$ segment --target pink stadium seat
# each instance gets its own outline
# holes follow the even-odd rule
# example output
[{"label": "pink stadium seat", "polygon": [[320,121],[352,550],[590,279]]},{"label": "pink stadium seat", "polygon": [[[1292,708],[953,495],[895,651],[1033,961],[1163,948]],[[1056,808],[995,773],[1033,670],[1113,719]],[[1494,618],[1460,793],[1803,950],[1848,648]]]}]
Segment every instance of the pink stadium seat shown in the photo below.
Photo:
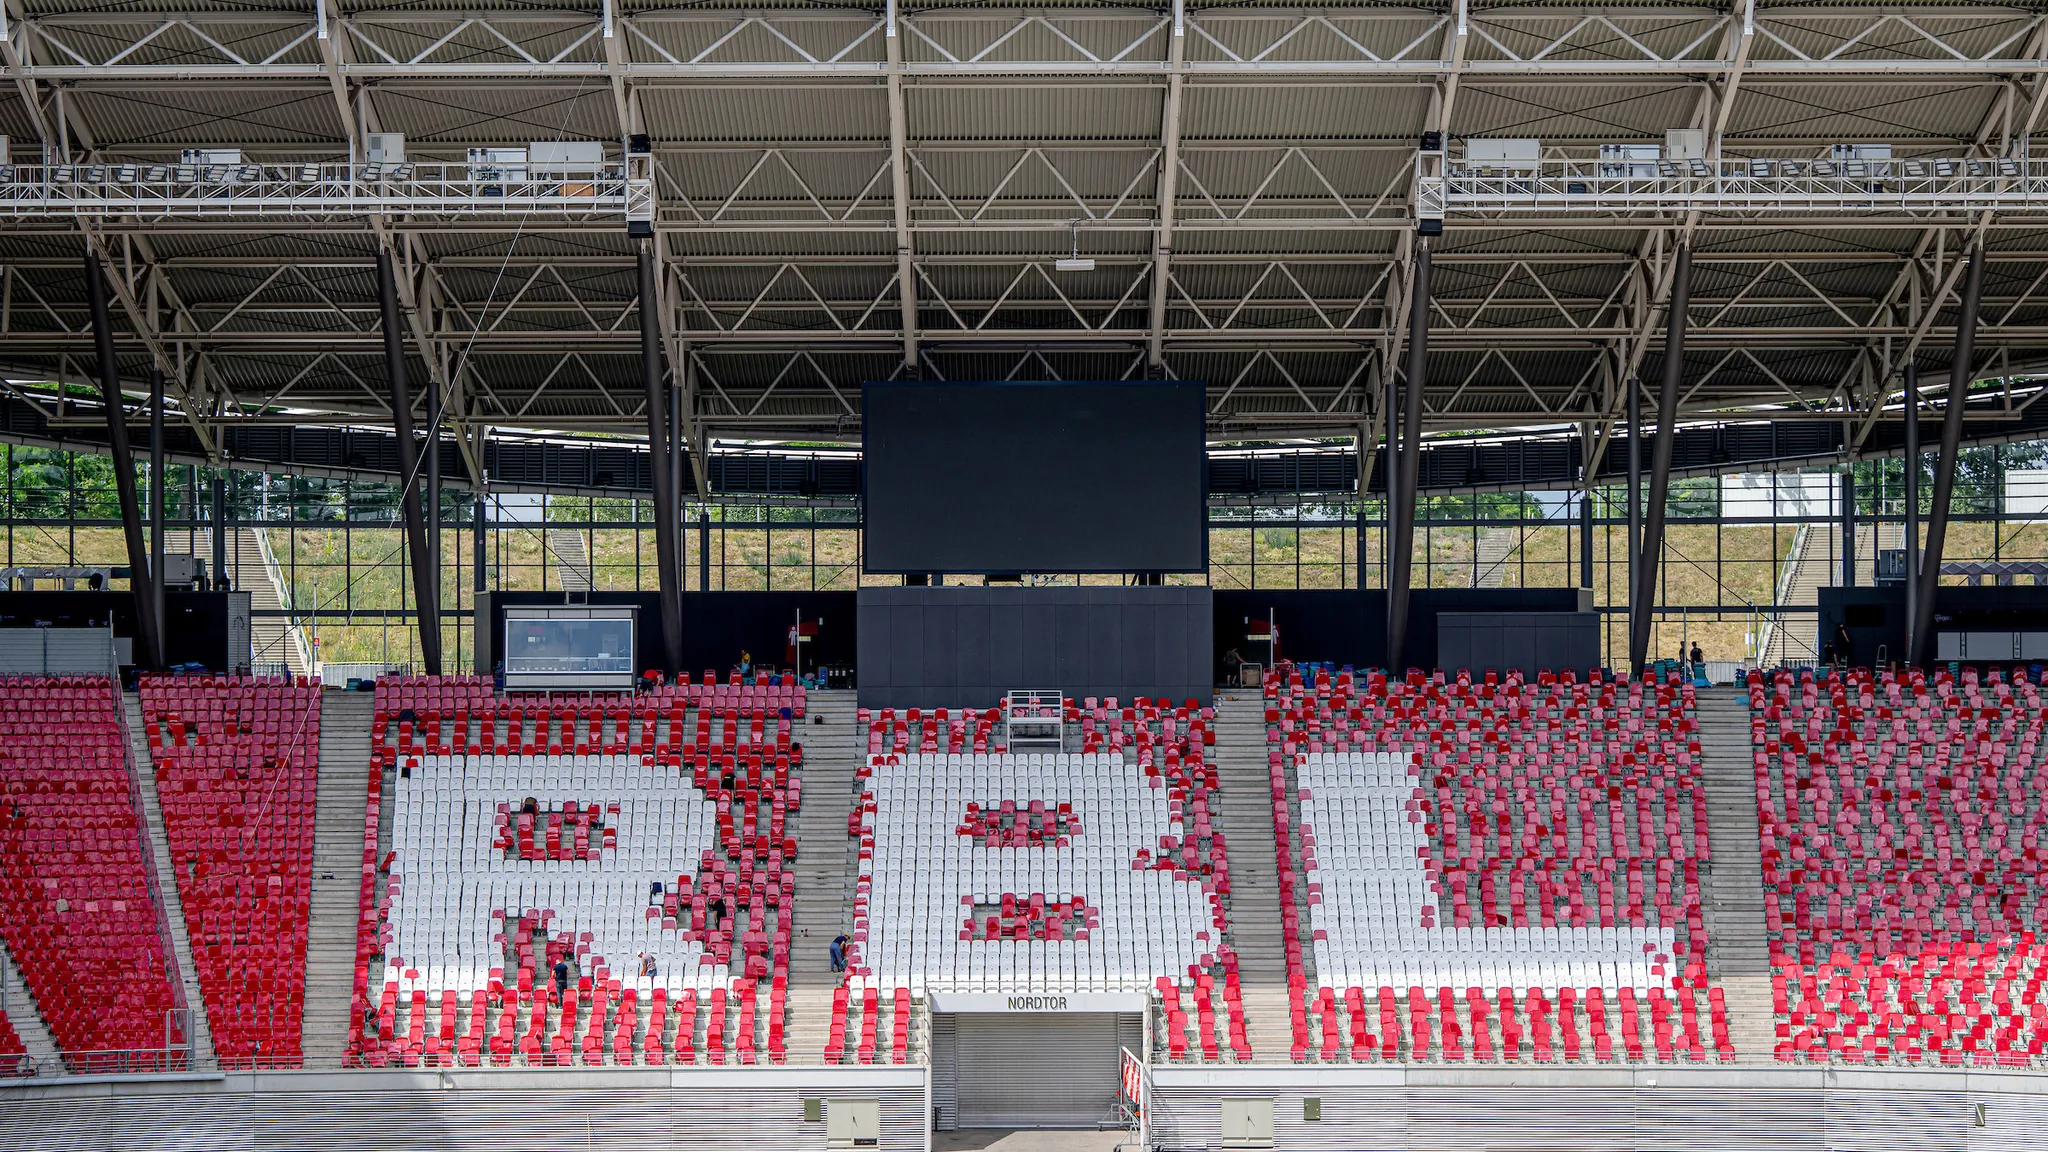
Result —
[{"label": "pink stadium seat", "polygon": [[[801,805],[802,748],[794,729],[805,713],[805,690],[793,681],[757,676],[748,685],[709,674],[632,696],[499,694],[488,676],[390,677],[377,684],[372,739],[374,771],[366,804],[355,1014],[366,1022],[351,1041],[350,1060],[365,1066],[407,1065],[477,1057],[495,1064],[780,1063],[785,1059],[786,976],[794,899],[794,818]],[[414,969],[386,973],[395,903],[404,900],[403,877],[388,874],[392,858],[377,859],[379,807],[397,772],[429,756],[564,757],[563,771],[576,772],[571,756],[637,760],[642,770],[671,773],[718,806],[715,849],[707,849],[694,872],[668,877],[631,917],[704,944],[705,962],[730,965],[729,984],[703,990],[636,983],[632,957],[602,957],[588,931],[573,939],[559,931],[551,909],[507,909],[494,922],[509,952],[485,987],[431,1005],[399,993],[419,978]],[[492,850],[523,859],[595,866],[618,849],[617,805],[593,782],[584,797],[529,814],[501,802],[492,816]],[[555,994],[552,970],[556,959],[572,959],[581,977],[562,995]],[[709,913],[713,900],[724,900],[727,914],[714,930]]]},{"label": "pink stadium seat", "polygon": [[1816,680],[1811,672],[1751,673],[1748,686],[1779,1060],[2038,1067],[2048,1040],[2047,942],[2041,938],[2043,898],[2041,687],[2024,675],[1857,671]]},{"label": "pink stadium seat", "polygon": [[[1219,942],[1185,973],[1157,977],[1166,1008],[1162,1018],[1169,1059],[1220,1060],[1226,1050],[1239,1062],[1254,1058],[1245,1026],[1237,955],[1221,942],[1229,930],[1230,873],[1226,838],[1215,829],[1214,806],[1220,787],[1219,771],[1208,761],[1213,714],[1191,701],[1186,707],[1142,697],[1121,707],[1116,699],[1085,698],[1033,706],[1035,718],[1060,718],[1079,729],[1082,754],[1125,752],[1139,765],[1147,787],[1164,791],[1168,809],[1189,831],[1137,852],[1132,868],[1171,872],[1175,880],[1201,886],[1209,906],[1209,939]],[[895,757],[917,754],[1005,754],[1003,709],[880,709],[858,712],[867,729],[870,761],[859,770],[861,779],[902,764]],[[954,923],[958,941],[1088,939],[1102,912],[1086,893],[996,893],[994,902]],[[1046,797],[992,797],[968,802],[952,831],[981,848],[1063,847],[1086,832],[1070,804]],[[859,1037],[871,1036],[879,1012],[897,1032],[907,1028],[908,1000],[888,996],[872,1003],[856,996],[834,1004],[835,1029],[828,1039],[828,1060],[841,1054],[859,1016]],[[862,861],[874,858],[876,807],[864,799],[847,816]],[[858,961],[866,940],[866,891],[857,892],[849,963],[856,981],[873,975]],[[1191,985],[1184,990],[1174,981],[1183,974]],[[862,1038],[855,1057],[871,1044]]]},{"label": "pink stadium seat", "polygon": [[7,791],[0,812],[0,930],[39,1012],[72,1071],[130,1070],[178,1066],[183,1043],[167,948],[160,934],[141,838],[140,806],[133,791],[114,689],[104,677],[0,679],[0,783]]},{"label": "pink stadium seat", "polygon": [[301,678],[145,677],[139,686],[142,708],[169,845],[216,1054],[224,1067],[294,1067],[300,1064],[320,723],[320,687]]},{"label": "pink stadium seat", "polygon": [[[1269,771],[1295,1059],[1579,1062],[1621,1058],[1700,1062],[1732,1059],[1722,1000],[1707,989],[1700,870],[1710,854],[1692,687],[1676,682],[1522,675],[1417,673],[1390,683],[1384,675],[1320,674],[1312,681],[1284,666],[1264,678]],[[1636,958],[1653,983],[1610,991],[1557,980],[1563,965],[1528,990],[1441,987],[1379,988],[1374,1033],[1366,989],[1334,984],[1327,969],[1308,978],[1308,953],[1363,938],[1323,902],[1326,872],[1318,854],[1318,832],[1342,837],[1347,828],[1318,829],[1310,816],[1318,798],[1301,773],[1310,760],[1349,797],[1348,765],[1385,764],[1379,755],[1406,764],[1414,785],[1397,815],[1421,830],[1416,853],[1433,895],[1403,932],[1418,940],[1440,929],[1549,930],[1565,941],[1594,940],[1601,929],[1670,932],[1671,951]],[[1627,1042],[1618,1053],[1607,1037],[1617,1023]]]}]

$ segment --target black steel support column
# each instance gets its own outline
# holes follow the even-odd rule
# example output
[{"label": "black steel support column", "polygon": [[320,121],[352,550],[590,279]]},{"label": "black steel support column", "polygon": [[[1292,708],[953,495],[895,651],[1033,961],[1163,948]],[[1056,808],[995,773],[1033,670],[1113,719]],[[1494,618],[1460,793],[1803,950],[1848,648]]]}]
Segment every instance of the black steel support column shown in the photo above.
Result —
[{"label": "black steel support column", "polygon": [[638,287],[641,365],[647,412],[647,425],[652,456],[650,467],[654,498],[659,597],[664,648],[663,661],[672,678],[682,673],[681,567],[679,544],[680,516],[673,479],[667,391],[663,381],[654,258],[650,246],[644,241],[638,251]]},{"label": "black steel support column", "polygon": [[710,591],[710,524],[708,511],[701,511],[698,519],[700,591]]},{"label": "black steel support column", "polygon": [[[672,372],[669,393],[668,423],[670,450],[670,482],[678,504],[678,525],[684,501],[683,465],[687,448],[681,426],[681,411],[684,401],[684,392],[680,385],[680,365],[679,370]],[[679,559],[678,573],[679,589],[682,585],[683,570]],[[678,537],[679,558],[683,546]]]},{"label": "black steel support column", "polygon": [[486,561],[488,504],[484,495],[480,492],[475,499],[472,511],[472,537],[473,591],[480,594],[488,591]]},{"label": "black steel support column", "polygon": [[1627,382],[1626,408],[1627,440],[1626,448],[1627,474],[1626,494],[1627,502],[1624,555],[1627,568],[1627,625],[1632,671],[1635,666],[1633,660],[1633,648],[1636,625],[1637,604],[1636,591],[1640,578],[1640,553],[1642,533],[1641,512],[1641,427],[1640,381],[1631,377]]},{"label": "black steel support column", "polygon": [[1842,544],[1841,552],[1842,562],[1839,586],[1847,588],[1856,586],[1856,487],[1853,465],[1842,474],[1840,488]]},{"label": "black steel support column", "polygon": [[1381,548],[1382,554],[1383,589],[1391,589],[1394,564],[1394,510],[1399,493],[1401,384],[1398,377],[1389,370],[1383,404],[1385,414],[1384,427],[1383,489],[1384,493]]},{"label": "black steel support column", "polygon": [[1579,566],[1580,579],[1577,586],[1587,589],[1596,587],[1593,573],[1594,559],[1594,500],[1590,493],[1581,497],[1579,515],[1580,521]]},{"label": "black steel support column", "polygon": [[160,634],[154,600],[148,593],[149,558],[143,537],[142,516],[115,355],[107,297],[107,287],[98,257],[88,252],[83,263],[101,388],[109,430],[109,445],[130,568],[130,586],[135,595],[138,629],[134,642],[133,661],[137,667],[154,671],[162,667],[162,653],[156,642]]},{"label": "black steel support column", "polygon": [[151,476],[149,502],[151,560],[149,568],[148,594],[152,600],[156,625],[156,649],[159,654],[167,653],[166,637],[163,629],[165,596],[165,559],[168,551],[165,533],[167,478],[164,457],[164,432],[165,382],[161,370],[153,368],[150,373],[150,458]]},{"label": "black steel support column", "polygon": [[1917,602],[1909,658],[1912,664],[1923,664],[1928,659],[1934,601],[1940,577],[1965,404],[1974,375],[1974,342],[1983,282],[1984,256],[1981,243],[1973,246],[1963,288],[1961,310],[1957,322],[1948,393],[1945,401],[1940,454],[1934,477],[1924,559],[1916,592]]},{"label": "black steel support column", "polygon": [[423,666],[428,675],[442,674],[440,621],[433,580],[433,568],[421,506],[419,466],[411,406],[412,402],[405,363],[400,311],[397,299],[395,272],[389,251],[379,251],[378,264],[381,321],[398,465],[402,482],[400,502],[405,524]]},{"label": "black steel support column", "polygon": [[444,398],[438,385],[430,390],[428,409],[428,429],[424,444],[427,455],[425,465],[425,501],[430,564],[430,583],[437,608],[443,603],[443,551],[442,472],[440,445]]},{"label": "black steel support column", "polygon": [[1903,431],[1904,440],[1903,477],[1905,512],[1902,541],[1905,559],[1906,619],[1905,635],[1909,647],[1915,630],[1915,603],[1918,593],[1918,578],[1920,562],[1919,503],[1919,476],[1921,461],[1919,426],[1920,403],[1917,366],[1909,364],[1904,370]]},{"label": "black steel support column", "polygon": [[1430,289],[1430,252],[1428,239],[1417,235],[1410,292],[1410,316],[1403,397],[1399,464],[1389,478],[1398,477],[1398,496],[1390,484],[1389,513],[1392,523],[1388,585],[1387,672],[1391,678],[1405,674],[1405,643],[1408,624],[1414,525],[1419,486],[1420,436],[1423,390],[1426,382]]},{"label": "black steel support column", "polygon": [[1367,558],[1365,552],[1368,530],[1368,518],[1362,498],[1354,517],[1356,569],[1356,587],[1362,590],[1368,588],[1367,571]]},{"label": "black steel support column", "polygon": [[217,470],[211,481],[210,539],[212,547],[210,588],[224,588],[220,581],[226,576],[226,520],[227,506],[224,477]]},{"label": "black steel support column", "polygon": [[1647,665],[1659,566],[1664,548],[1664,532],[1677,409],[1683,374],[1689,299],[1690,245],[1681,245],[1677,251],[1667,312],[1667,327],[1645,525],[1638,566],[1641,574],[1634,587],[1631,646],[1632,667],[1639,670]]}]

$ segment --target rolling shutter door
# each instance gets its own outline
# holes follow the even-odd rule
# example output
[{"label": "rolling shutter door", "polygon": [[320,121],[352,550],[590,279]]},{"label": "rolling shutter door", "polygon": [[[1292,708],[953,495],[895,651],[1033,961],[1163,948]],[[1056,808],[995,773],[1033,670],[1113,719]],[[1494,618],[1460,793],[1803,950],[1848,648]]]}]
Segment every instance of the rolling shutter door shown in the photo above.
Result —
[{"label": "rolling shutter door", "polygon": [[959,1128],[956,1092],[958,1088],[956,1030],[958,1018],[956,1014],[940,1012],[931,1016],[932,1066],[932,1106],[935,1113],[933,1124],[936,1130],[949,1131]]},{"label": "rolling shutter door", "polygon": [[1118,1015],[1077,1013],[1024,1016],[962,1014],[955,1017],[956,1105],[959,1127],[1094,1127],[1114,1109],[1119,1081]]}]

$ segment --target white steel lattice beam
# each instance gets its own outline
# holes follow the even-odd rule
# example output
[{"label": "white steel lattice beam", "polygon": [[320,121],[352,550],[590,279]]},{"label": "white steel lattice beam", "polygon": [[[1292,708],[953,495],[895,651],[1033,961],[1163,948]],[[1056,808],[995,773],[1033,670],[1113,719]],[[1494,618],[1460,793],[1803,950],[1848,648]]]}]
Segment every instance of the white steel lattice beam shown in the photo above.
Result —
[{"label": "white steel lattice beam", "polygon": [[[1393,8],[1208,9],[1185,13],[1186,72],[1192,76],[1407,77],[1427,82],[1451,74],[1511,77],[1664,75],[1724,79],[1737,71],[1759,76],[1997,76],[2048,71],[2048,63],[2026,41],[2042,17],[2012,8],[1709,10],[1694,8],[1538,7],[1468,12],[1461,5],[1452,13]],[[615,66],[602,42],[608,25],[619,44],[617,62],[637,81],[850,76],[1171,75],[1172,17],[1139,10],[985,9],[886,13],[675,9],[626,14],[570,11],[358,12],[330,20],[330,32],[347,41],[351,79],[604,79]],[[320,22],[299,14],[231,11],[50,13],[28,16],[16,9],[0,32],[35,51],[8,71],[42,80],[321,78]],[[903,43],[898,65],[885,47],[892,25]],[[1746,58],[1731,46],[1730,26],[1745,28]]]}]

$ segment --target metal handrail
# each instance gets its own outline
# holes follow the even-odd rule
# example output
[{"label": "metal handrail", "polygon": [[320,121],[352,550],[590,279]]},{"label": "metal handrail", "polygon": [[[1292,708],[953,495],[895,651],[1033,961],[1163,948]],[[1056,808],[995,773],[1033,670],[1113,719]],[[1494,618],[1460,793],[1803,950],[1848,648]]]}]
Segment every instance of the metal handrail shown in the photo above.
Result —
[{"label": "metal handrail", "polygon": [[303,626],[299,623],[293,590],[271,548],[265,530],[259,527],[246,529],[254,535],[265,571],[265,576],[278,596],[281,606],[292,613],[285,634],[299,658],[300,665],[310,670],[315,667],[313,657],[305,638]]}]

